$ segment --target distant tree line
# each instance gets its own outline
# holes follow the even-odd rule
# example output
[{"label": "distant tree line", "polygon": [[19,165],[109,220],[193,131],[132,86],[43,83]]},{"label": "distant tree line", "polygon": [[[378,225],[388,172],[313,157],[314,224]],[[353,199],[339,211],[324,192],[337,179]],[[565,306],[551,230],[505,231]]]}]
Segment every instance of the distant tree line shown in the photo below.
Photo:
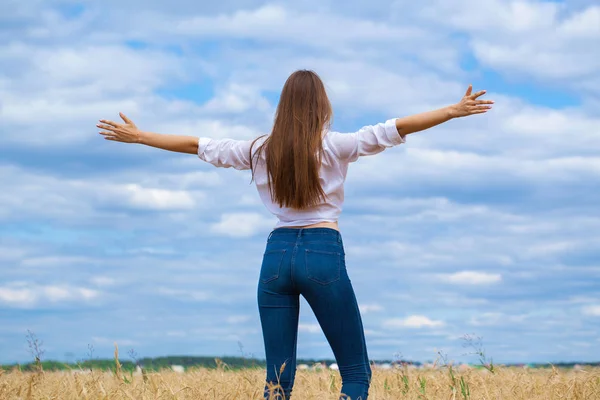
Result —
[{"label": "distant tree line", "polygon": [[[168,369],[173,365],[178,365],[182,366],[186,369],[195,368],[208,368],[213,369],[220,367],[232,369],[253,368],[264,368],[265,360],[251,358],[230,356],[222,357],[198,356],[166,356],[168,357],[146,358],[140,358],[132,361],[128,360],[119,360],[123,371],[132,372],[138,366],[147,371],[159,371],[164,369]],[[112,370],[115,366],[115,359],[95,359],[72,363],[45,360],[41,362],[41,367],[46,371],[59,371],[83,369],[106,370]],[[7,370],[17,368],[23,371],[34,371],[39,369],[39,364],[35,362],[30,362],[23,364],[18,364],[0,365],[0,368]],[[324,362],[328,365],[335,362],[334,360],[311,360],[298,359],[297,363],[311,365]]]},{"label": "distant tree line", "polygon": [[[235,370],[246,368],[264,368],[265,360],[253,358],[239,357],[182,356],[166,356],[168,357],[146,358],[134,359],[134,361],[119,361],[124,372],[133,372],[137,366],[149,372],[157,372],[169,368],[173,365],[183,366],[186,370],[192,368],[205,368],[214,369],[220,367]],[[53,361],[41,361],[41,367],[46,371],[87,370],[91,369],[104,371],[115,370],[115,359],[95,359],[72,363]],[[533,368],[549,368],[553,365],[559,368],[572,368],[577,365],[584,367],[600,367],[600,362],[590,363],[562,362],[560,363],[549,363],[511,364],[515,366],[527,366]],[[0,365],[2,369],[9,371],[16,368],[22,371],[36,371],[39,365],[36,361],[24,364]],[[297,359],[297,365],[304,364],[311,366],[318,364],[332,365],[336,360],[322,359]],[[418,366],[423,364],[418,362],[381,360],[382,361],[371,361],[378,363],[401,364],[405,363]],[[503,364],[510,367],[510,364]]]}]

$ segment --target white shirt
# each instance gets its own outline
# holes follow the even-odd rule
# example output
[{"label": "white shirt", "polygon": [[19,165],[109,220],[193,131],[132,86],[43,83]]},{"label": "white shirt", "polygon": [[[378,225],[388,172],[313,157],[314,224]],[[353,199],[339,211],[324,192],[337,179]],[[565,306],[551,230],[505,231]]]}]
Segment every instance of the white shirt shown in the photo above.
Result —
[{"label": "white shirt", "polygon": [[[274,228],[309,225],[321,222],[336,222],[341,214],[344,198],[344,184],[349,163],[357,161],[358,157],[377,154],[388,148],[405,142],[405,137],[399,134],[395,124],[396,118],[373,126],[366,126],[354,133],[341,133],[330,131],[326,132],[323,138],[323,156],[319,174],[323,190],[326,195],[326,200],[309,209],[301,210],[282,207],[272,201],[269,191],[264,151],[259,157],[254,157],[259,146],[263,143],[267,136],[257,140],[253,148],[253,163],[255,183],[260,197],[267,209],[280,220]],[[206,137],[199,137],[198,155],[201,159],[218,167],[228,168],[232,167],[239,170],[250,170],[249,150],[253,140],[213,139]]]}]

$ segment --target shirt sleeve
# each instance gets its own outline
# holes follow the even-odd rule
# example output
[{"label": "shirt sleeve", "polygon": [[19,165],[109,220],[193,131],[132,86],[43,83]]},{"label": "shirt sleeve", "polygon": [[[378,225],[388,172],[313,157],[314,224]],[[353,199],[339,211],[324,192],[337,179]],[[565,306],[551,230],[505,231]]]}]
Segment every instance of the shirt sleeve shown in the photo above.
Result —
[{"label": "shirt sleeve", "polygon": [[388,148],[405,143],[405,136],[401,136],[396,127],[396,119],[390,119],[384,123],[380,123],[376,125],[363,127],[357,132],[344,134],[335,132],[331,132],[331,141],[334,151],[341,160],[348,162],[355,162],[359,157],[377,154]]},{"label": "shirt sleeve", "polygon": [[248,140],[220,139],[214,139],[206,137],[199,137],[198,154],[199,158],[217,167],[232,168],[239,170],[246,170],[250,169],[250,148],[254,139]]}]

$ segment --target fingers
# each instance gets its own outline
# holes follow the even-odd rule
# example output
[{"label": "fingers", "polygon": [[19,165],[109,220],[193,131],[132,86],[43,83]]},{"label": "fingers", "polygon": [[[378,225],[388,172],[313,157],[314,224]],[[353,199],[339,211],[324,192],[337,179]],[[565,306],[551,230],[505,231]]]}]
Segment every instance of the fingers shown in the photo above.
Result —
[{"label": "fingers", "polygon": [[472,85],[469,85],[466,95],[458,104],[458,108],[459,114],[463,116],[479,114],[483,114],[487,112],[492,109],[492,105],[496,103],[492,100],[478,100],[476,99],[488,92],[486,90],[482,90],[475,93],[472,92]]},{"label": "fingers", "polygon": [[99,131],[98,133],[101,135],[105,136],[106,137],[114,137],[116,136],[114,132]]},{"label": "fingers", "polygon": [[134,125],[132,121],[128,118],[121,112],[119,114],[121,118],[122,118],[125,123],[129,124]]},{"label": "fingers", "polygon": [[104,139],[114,141],[121,141],[118,137],[111,132],[97,132],[105,137],[104,138]]},{"label": "fingers", "polygon": [[466,92],[465,96],[471,96],[472,90],[473,89],[472,84],[470,84]]},{"label": "fingers", "polygon": [[117,128],[110,125],[98,124],[97,123],[97,127],[101,129],[112,131],[116,131]]},{"label": "fingers", "polygon": [[485,113],[492,109],[491,103],[492,105],[494,101],[470,101],[470,105],[469,103],[466,107],[467,116],[468,115],[480,114]]},{"label": "fingers", "polygon": [[495,104],[496,103],[492,100],[468,100],[464,103],[468,109],[492,109],[491,105]]},{"label": "fingers", "polygon": [[481,114],[486,113],[492,108],[490,107],[477,107],[479,108],[475,108],[469,111],[469,115]]},{"label": "fingers", "polygon": [[100,122],[111,126],[115,128],[117,128],[121,125],[112,121],[104,120],[99,120]]},{"label": "fingers", "polygon": [[474,100],[483,95],[486,93],[486,90],[481,90],[483,91],[476,92],[476,93],[471,95],[470,98]]}]

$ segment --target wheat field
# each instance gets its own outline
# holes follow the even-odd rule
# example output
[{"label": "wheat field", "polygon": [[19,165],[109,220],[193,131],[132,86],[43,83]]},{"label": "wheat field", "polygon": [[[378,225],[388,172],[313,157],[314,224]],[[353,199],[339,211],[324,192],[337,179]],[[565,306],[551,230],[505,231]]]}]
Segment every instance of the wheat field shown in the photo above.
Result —
[{"label": "wheat field", "polygon": [[[127,374],[117,369],[113,372],[93,371],[52,372],[46,371],[31,372],[11,371],[0,371],[0,399],[129,399],[166,399],[261,400],[266,370],[258,368],[230,371],[226,366],[215,369],[200,368],[192,369],[182,374],[167,370],[137,375]],[[390,370],[374,370],[369,396],[369,400],[416,399],[462,399],[543,400],[564,399],[595,400],[600,399],[600,369],[565,370],[553,368],[543,369],[526,369],[513,367],[497,368],[494,373],[484,369],[471,369],[459,371],[446,366],[427,370],[403,368]],[[337,371],[323,369],[319,371],[298,370],[291,400],[337,400],[341,386],[341,379]]]}]

